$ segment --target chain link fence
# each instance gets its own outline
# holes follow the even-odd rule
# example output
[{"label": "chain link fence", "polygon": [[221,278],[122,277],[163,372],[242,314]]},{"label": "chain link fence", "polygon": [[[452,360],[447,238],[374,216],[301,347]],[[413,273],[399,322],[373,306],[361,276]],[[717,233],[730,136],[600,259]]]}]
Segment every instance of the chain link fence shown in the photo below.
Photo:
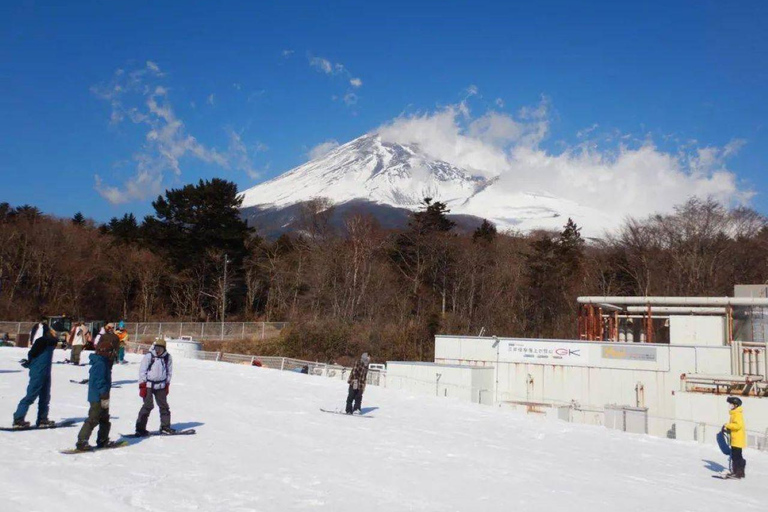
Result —
[{"label": "chain link fence", "polygon": [[[347,379],[352,369],[344,366],[329,364],[276,356],[258,356],[206,351],[197,351],[193,353],[186,352],[184,356],[202,360],[213,361],[274,369],[343,380]],[[386,370],[369,369],[366,382],[369,385],[386,387]],[[152,345],[132,342],[127,342],[126,347],[129,352],[143,354],[149,351]]]},{"label": "chain link fence", "polygon": [[[190,336],[198,340],[218,340],[245,339],[264,340],[276,337],[289,324],[285,322],[148,322],[142,323],[126,322],[126,328],[131,339],[138,340],[152,340],[157,337],[179,338],[183,336]],[[24,322],[0,321],[0,336],[7,332],[14,339],[21,333],[29,333],[36,322]]]}]

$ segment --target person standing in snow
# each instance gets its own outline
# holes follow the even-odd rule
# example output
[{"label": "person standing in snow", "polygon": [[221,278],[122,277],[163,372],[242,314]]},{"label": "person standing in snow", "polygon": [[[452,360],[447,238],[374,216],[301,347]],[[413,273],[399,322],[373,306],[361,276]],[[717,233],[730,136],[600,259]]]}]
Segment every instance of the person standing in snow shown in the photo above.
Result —
[{"label": "person standing in snow", "polygon": [[728,397],[727,401],[731,406],[729,413],[729,422],[723,426],[723,430],[727,430],[730,435],[732,470],[727,476],[737,478],[744,478],[746,462],[742,452],[746,445],[746,430],[743,417],[742,402],[740,398],[736,397]]},{"label": "person standing in snow", "polygon": [[165,339],[158,338],[148,353],[142,359],[139,372],[139,393],[143,401],[143,405],[139,412],[136,424],[136,435],[141,436],[149,435],[146,428],[150,413],[154,407],[154,401],[157,401],[160,411],[161,426],[160,431],[164,434],[172,434],[176,432],[171,426],[171,414],[167,399],[169,393],[172,376],[172,356],[167,352]]},{"label": "person standing in snow", "polygon": [[363,353],[360,359],[355,364],[348,379],[349,389],[346,404],[346,413],[351,415],[355,411],[361,411],[361,407],[362,397],[365,389],[370,358],[368,353]]},{"label": "person standing in snow", "polygon": [[42,318],[40,322],[35,325],[30,333],[30,339],[33,340],[32,346],[28,353],[27,362],[23,365],[29,369],[29,382],[26,395],[19,403],[13,417],[13,426],[18,428],[23,427],[29,427],[30,423],[25,420],[26,413],[35,400],[38,399],[38,413],[36,427],[47,427],[54,426],[55,422],[48,420],[51,386],[51,374],[53,354],[58,342],[57,333],[49,327],[46,319]]},{"label": "person standing in snow", "polygon": [[82,451],[92,450],[89,444],[90,437],[94,429],[98,426],[97,441],[97,447],[102,448],[109,445],[109,434],[111,426],[109,419],[110,394],[112,379],[112,367],[114,358],[113,347],[110,343],[101,342],[95,352],[89,356],[90,365],[88,385],[88,394],[89,410],[88,417],[79,432],[75,449]]},{"label": "person standing in snow", "polygon": [[125,323],[122,319],[118,324],[118,326],[115,332],[119,340],[119,347],[117,357],[117,362],[121,364],[125,363],[125,351],[126,343],[128,340],[128,333],[125,327]]},{"label": "person standing in snow", "polygon": [[79,321],[73,328],[70,333],[69,343],[71,346],[70,362],[76,365],[80,365],[80,356],[85,344],[85,334],[87,330],[83,322]]}]

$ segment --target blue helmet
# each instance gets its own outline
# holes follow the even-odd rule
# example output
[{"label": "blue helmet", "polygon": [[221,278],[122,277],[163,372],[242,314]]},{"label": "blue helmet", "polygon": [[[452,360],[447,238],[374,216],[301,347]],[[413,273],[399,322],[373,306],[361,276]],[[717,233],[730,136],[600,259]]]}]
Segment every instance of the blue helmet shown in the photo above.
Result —
[{"label": "blue helmet", "polygon": [[125,323],[122,319],[118,324],[118,328],[122,330],[123,329],[125,328]]}]

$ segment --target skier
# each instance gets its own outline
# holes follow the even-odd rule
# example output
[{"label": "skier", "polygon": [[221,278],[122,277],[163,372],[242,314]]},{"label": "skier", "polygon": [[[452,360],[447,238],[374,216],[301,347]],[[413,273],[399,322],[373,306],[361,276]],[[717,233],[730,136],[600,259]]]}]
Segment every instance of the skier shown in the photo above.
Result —
[{"label": "skier", "polygon": [[85,327],[84,322],[80,321],[73,327],[70,333],[69,343],[71,347],[70,363],[77,365],[80,365],[80,356],[85,344],[85,334],[87,330]]},{"label": "skier", "polygon": [[360,359],[355,364],[348,379],[349,389],[346,404],[346,413],[351,415],[355,411],[361,411],[361,407],[362,397],[365,389],[368,370],[368,366],[370,362],[370,358],[368,353],[363,353]]},{"label": "skier", "polygon": [[743,456],[742,451],[746,444],[746,430],[743,417],[742,402],[740,398],[736,397],[728,397],[727,401],[731,406],[729,413],[729,422],[723,426],[723,430],[729,431],[731,448],[732,472],[728,473],[727,477],[732,478],[744,478],[746,462]]},{"label": "skier", "polygon": [[171,427],[171,414],[167,399],[169,393],[172,376],[172,358],[166,349],[166,340],[159,337],[146,355],[142,359],[139,372],[139,393],[143,401],[143,405],[139,412],[136,424],[136,436],[145,436],[150,435],[146,428],[149,416],[154,406],[153,399],[157,401],[160,411],[161,428],[160,432],[164,434],[173,434],[177,431]]},{"label": "skier", "polygon": [[28,353],[27,362],[23,365],[29,369],[29,382],[26,395],[19,403],[13,417],[13,427],[29,427],[30,423],[25,420],[26,413],[31,405],[38,399],[38,413],[36,427],[50,427],[56,424],[48,419],[51,385],[51,372],[53,355],[58,342],[57,333],[48,326],[46,318],[42,318],[40,322],[35,325],[30,333],[30,339],[34,341]]},{"label": "skier", "polygon": [[90,437],[95,427],[99,427],[97,435],[97,447],[101,448],[109,446],[109,434],[111,426],[109,419],[109,410],[112,375],[112,366],[114,357],[113,346],[109,343],[102,343],[96,348],[96,352],[88,357],[91,365],[89,372],[88,389],[89,414],[79,433],[75,449],[82,451],[87,451],[93,449],[89,444]]}]

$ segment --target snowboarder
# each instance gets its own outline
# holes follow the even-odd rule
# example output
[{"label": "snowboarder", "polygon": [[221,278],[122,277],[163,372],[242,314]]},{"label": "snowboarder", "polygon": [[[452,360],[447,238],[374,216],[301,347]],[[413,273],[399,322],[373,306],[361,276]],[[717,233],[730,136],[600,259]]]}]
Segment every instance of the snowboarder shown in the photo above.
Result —
[{"label": "snowboarder", "polygon": [[89,371],[88,390],[88,401],[90,405],[87,419],[79,432],[76,449],[80,451],[87,451],[93,449],[89,444],[90,437],[95,427],[99,427],[97,435],[97,447],[102,448],[109,446],[109,434],[111,426],[109,419],[110,394],[112,378],[112,366],[114,357],[113,346],[109,343],[101,342],[94,353],[89,356],[91,366]]},{"label": "snowboarder", "polygon": [[743,456],[742,451],[746,444],[746,431],[743,417],[742,402],[740,398],[736,397],[728,397],[727,401],[731,406],[729,413],[729,422],[723,426],[723,430],[729,431],[730,435],[732,470],[727,476],[731,478],[744,478],[746,462]]},{"label": "snowboarder", "polygon": [[36,427],[52,427],[56,423],[48,419],[51,385],[51,372],[53,355],[58,342],[57,333],[49,327],[46,319],[42,318],[32,329],[30,333],[30,339],[34,341],[28,353],[27,362],[23,365],[29,369],[29,382],[26,395],[19,403],[13,417],[13,427],[29,427],[30,423],[25,420],[26,413],[35,400],[38,399],[38,413]]},{"label": "snowboarder", "polygon": [[351,415],[355,411],[361,411],[361,407],[362,397],[365,389],[370,358],[368,353],[363,353],[360,359],[355,364],[348,379],[349,389],[346,404],[346,413]]},{"label": "snowboarder", "polygon": [[70,333],[69,343],[71,346],[70,362],[76,365],[80,365],[80,356],[86,341],[85,336],[87,330],[83,322],[79,321],[73,328]]},{"label": "snowboarder", "polygon": [[161,433],[172,434],[176,432],[171,426],[171,414],[167,399],[169,393],[172,376],[172,356],[167,352],[165,339],[158,338],[148,353],[142,359],[139,372],[139,393],[143,401],[143,405],[139,412],[136,424],[136,436],[145,436],[150,435],[146,428],[149,416],[154,406],[153,399],[157,401],[160,411]]}]

